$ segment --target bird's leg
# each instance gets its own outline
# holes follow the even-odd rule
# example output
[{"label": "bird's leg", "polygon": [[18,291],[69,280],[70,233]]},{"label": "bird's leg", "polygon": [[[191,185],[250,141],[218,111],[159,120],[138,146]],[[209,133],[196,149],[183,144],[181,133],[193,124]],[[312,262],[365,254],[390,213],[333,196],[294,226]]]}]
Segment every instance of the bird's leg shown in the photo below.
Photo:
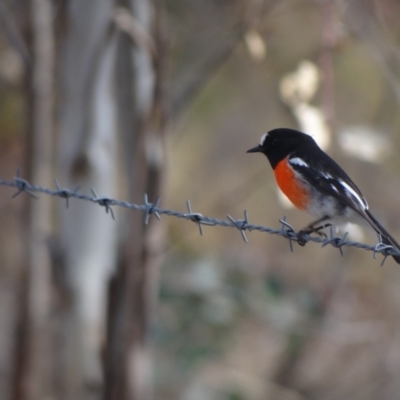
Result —
[{"label": "bird's leg", "polygon": [[327,236],[324,232],[320,232],[320,230],[329,227],[333,225],[330,223],[326,223],[328,224],[321,225],[318,227],[307,230],[305,232],[309,234],[310,233],[316,233],[320,236],[322,236],[327,237]]},{"label": "bird's leg", "polygon": [[329,216],[325,216],[313,222],[308,225],[303,229],[298,232],[298,244],[301,246],[305,246],[306,242],[305,235],[316,232],[318,235],[326,237],[326,233],[320,232],[320,230],[330,226],[333,225],[329,223],[320,225],[320,226],[315,227],[315,225],[317,225],[321,223],[322,222],[329,220]]}]

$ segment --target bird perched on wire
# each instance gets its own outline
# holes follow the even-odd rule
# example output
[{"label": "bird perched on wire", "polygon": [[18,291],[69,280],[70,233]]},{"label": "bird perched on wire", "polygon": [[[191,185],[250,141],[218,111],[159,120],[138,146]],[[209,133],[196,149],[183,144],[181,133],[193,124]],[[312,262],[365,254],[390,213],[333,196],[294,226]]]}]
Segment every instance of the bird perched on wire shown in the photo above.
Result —
[{"label": "bird perched on wire", "polygon": [[[259,152],[265,154],[269,161],[274,172],[277,183],[282,191],[297,208],[310,214],[315,220],[300,231],[298,237],[300,245],[306,245],[302,235],[316,232],[320,234],[320,230],[331,225],[340,226],[350,222],[370,227],[376,232],[383,243],[400,250],[400,246],[397,242],[375,218],[369,211],[368,204],[361,192],[355,184],[339,165],[330,157],[320,149],[312,137],[296,130],[284,128],[278,128],[270,131],[262,136],[259,145],[246,151],[250,153]],[[400,264],[400,256],[394,255],[394,260]]]}]

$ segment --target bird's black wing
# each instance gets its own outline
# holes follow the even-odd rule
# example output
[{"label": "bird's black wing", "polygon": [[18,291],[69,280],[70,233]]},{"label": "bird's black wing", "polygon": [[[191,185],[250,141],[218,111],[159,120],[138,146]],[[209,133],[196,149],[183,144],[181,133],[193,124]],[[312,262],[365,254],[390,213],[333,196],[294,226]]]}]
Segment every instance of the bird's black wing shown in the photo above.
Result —
[{"label": "bird's black wing", "polygon": [[326,154],[321,151],[321,153],[313,154],[313,157],[295,153],[291,154],[288,161],[292,167],[301,177],[305,181],[317,190],[318,190],[337,199],[339,203],[343,204],[349,207],[360,215],[366,218],[365,210],[368,210],[368,205],[364,197],[361,192],[351,179],[343,170],[339,165]]},{"label": "bird's black wing", "polygon": [[[316,189],[328,195],[332,196],[339,201],[339,203],[344,204],[363,217],[381,238],[383,243],[390,245],[399,250],[400,250],[400,245],[376,219],[370,212],[368,208],[368,204],[361,192],[351,179],[336,162],[321,150],[320,157],[309,157],[299,154],[294,153],[289,156],[289,162],[293,169],[309,184]],[[400,264],[400,256],[393,256],[394,260]]]}]

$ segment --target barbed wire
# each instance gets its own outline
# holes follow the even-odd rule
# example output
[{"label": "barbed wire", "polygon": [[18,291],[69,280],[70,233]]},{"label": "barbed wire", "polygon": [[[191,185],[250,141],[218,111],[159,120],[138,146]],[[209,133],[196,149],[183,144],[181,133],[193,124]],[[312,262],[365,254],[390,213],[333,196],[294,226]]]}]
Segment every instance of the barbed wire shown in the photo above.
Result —
[{"label": "barbed wire", "polygon": [[160,196],[153,203],[149,202],[147,194],[144,194],[143,204],[136,204],[107,197],[99,197],[95,190],[91,189],[92,195],[83,194],[79,192],[80,186],[72,190],[61,187],[56,179],[55,182],[56,188],[52,189],[32,184],[20,177],[19,169],[12,181],[0,179],[0,186],[15,187],[17,190],[12,196],[13,199],[22,193],[26,193],[32,197],[38,199],[36,193],[40,193],[65,199],[67,208],[69,208],[69,199],[74,198],[98,204],[115,220],[114,213],[112,207],[116,206],[132,210],[136,210],[144,212],[144,221],[146,225],[153,214],[159,221],[162,215],[185,219],[194,222],[198,225],[200,235],[203,235],[203,226],[220,226],[238,229],[244,241],[248,242],[245,231],[258,231],[280,236],[289,240],[290,249],[293,253],[293,241],[297,241],[303,246],[308,242],[313,242],[321,244],[323,248],[328,245],[338,248],[343,257],[343,247],[353,247],[373,252],[373,256],[375,259],[378,253],[384,256],[381,267],[388,256],[400,256],[400,251],[392,246],[379,242],[374,246],[358,242],[346,240],[348,233],[345,233],[342,237],[333,235],[335,234],[331,226],[329,235],[312,236],[302,231],[296,232],[294,228],[286,221],[286,216],[278,221],[281,225],[280,229],[275,229],[260,225],[256,225],[249,222],[247,210],[244,211],[244,219],[234,219],[231,215],[227,215],[228,221],[206,216],[198,212],[193,212],[190,200],[186,201],[187,212],[185,213],[163,208],[160,207]]}]

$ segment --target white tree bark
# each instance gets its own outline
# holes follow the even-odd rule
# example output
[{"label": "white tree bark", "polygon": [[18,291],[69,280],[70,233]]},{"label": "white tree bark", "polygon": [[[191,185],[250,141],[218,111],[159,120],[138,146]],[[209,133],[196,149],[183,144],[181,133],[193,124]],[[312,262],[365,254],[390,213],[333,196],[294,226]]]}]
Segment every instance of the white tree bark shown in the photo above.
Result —
[{"label": "white tree bark", "polygon": [[[63,84],[61,110],[60,167],[59,175],[63,175],[62,184],[70,189],[79,186],[86,192],[94,188],[100,197],[104,195],[117,197],[117,169],[118,163],[116,101],[114,91],[116,40],[110,29],[114,1],[108,0],[88,1],[72,0],[68,3],[69,11],[69,28],[66,39],[64,59],[60,71]],[[87,398],[98,390],[94,398],[98,398],[103,382],[101,362],[101,351],[104,344],[109,280],[114,270],[117,241],[117,226],[105,209],[93,204],[71,201],[69,209],[62,211],[61,240],[65,256],[65,274],[71,297],[71,305],[65,337],[67,358],[65,388],[69,392],[66,398]]]}]

